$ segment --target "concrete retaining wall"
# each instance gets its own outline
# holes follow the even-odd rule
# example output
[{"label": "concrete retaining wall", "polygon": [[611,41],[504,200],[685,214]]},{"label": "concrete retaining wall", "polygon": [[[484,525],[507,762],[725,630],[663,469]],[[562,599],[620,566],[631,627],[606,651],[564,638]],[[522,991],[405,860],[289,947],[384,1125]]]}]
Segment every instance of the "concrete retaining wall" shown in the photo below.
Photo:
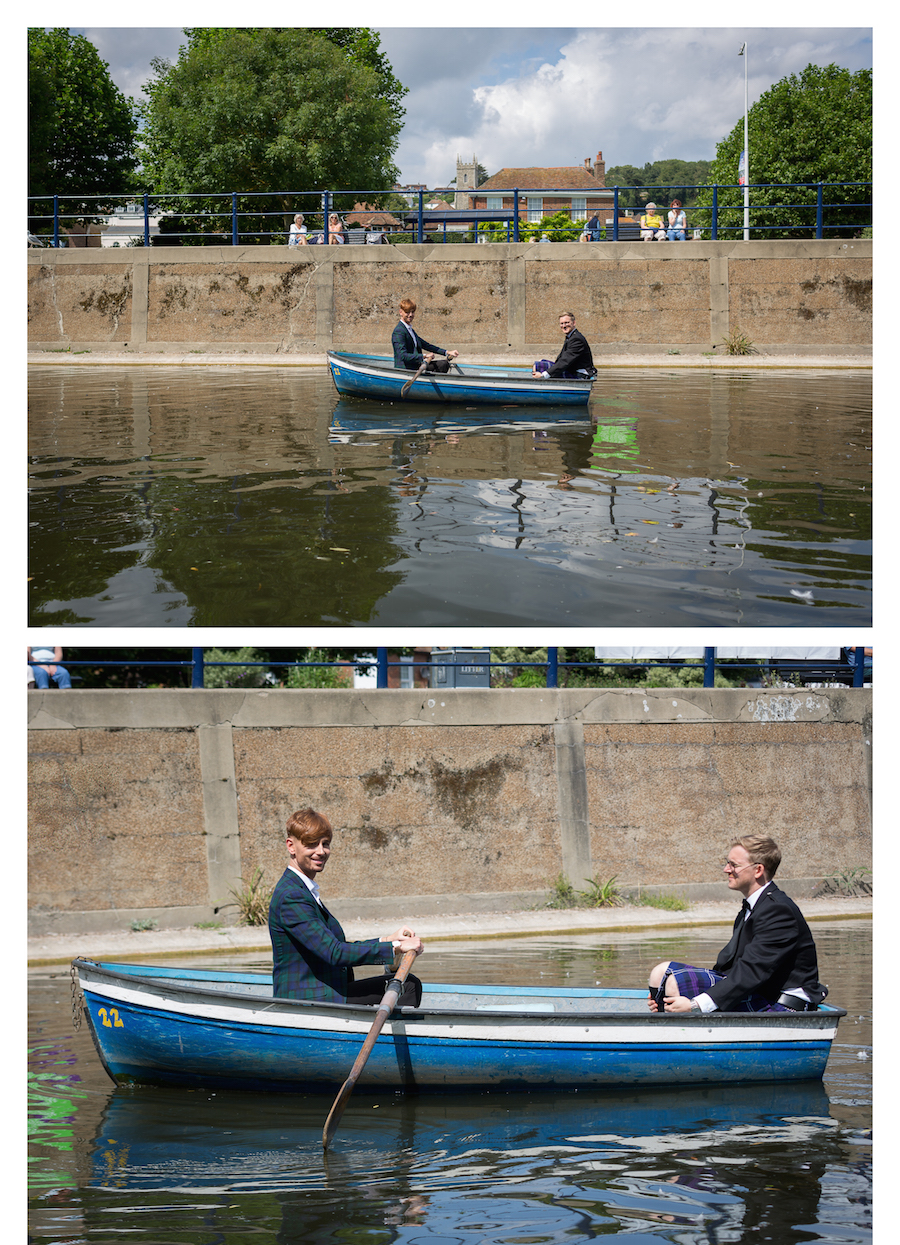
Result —
[{"label": "concrete retaining wall", "polygon": [[311,247],[222,247],[29,250],[29,341],[34,349],[177,352],[189,350],[297,354],[339,349],[387,353],[400,299],[412,295],[420,306],[417,322],[426,339],[459,349],[465,356],[539,356],[559,350],[559,312],[572,310],[599,358],[625,352],[709,351],[730,330],[739,329],[767,353],[868,354],[872,339],[872,241],[858,239],[752,242],[490,244]]},{"label": "concrete retaining wall", "polygon": [[578,887],[584,878],[617,876],[621,886],[654,886],[702,899],[723,894],[721,861],[733,835],[764,830],[781,843],[785,858],[778,878],[800,894],[817,878],[870,863],[871,691],[849,689],[795,692],[727,690],[516,690],[438,691],[30,691],[30,922],[32,934],[127,927],[133,919],[150,917],[166,927],[209,920],[235,884],[261,866],[271,886],[284,866],[283,828],[290,811],[310,804],[327,813],[339,829],[322,890],[347,918],[535,907],[561,871]]}]

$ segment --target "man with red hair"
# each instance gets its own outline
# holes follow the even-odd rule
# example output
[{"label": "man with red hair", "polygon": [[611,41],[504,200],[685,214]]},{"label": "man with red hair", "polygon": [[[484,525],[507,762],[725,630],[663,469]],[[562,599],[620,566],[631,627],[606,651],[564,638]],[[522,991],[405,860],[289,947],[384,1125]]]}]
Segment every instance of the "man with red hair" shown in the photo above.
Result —
[{"label": "man with red hair", "polygon": [[[459,352],[455,350],[446,350],[440,346],[432,345],[416,335],[412,327],[412,322],[416,314],[417,306],[413,300],[406,298],[400,302],[400,321],[395,327],[392,334],[392,344],[395,367],[415,371],[424,365],[426,371],[449,372],[449,361],[457,358]],[[446,356],[441,360],[435,359],[435,355]]]},{"label": "man with red hair", "polygon": [[[412,949],[418,956],[424,945],[407,924],[387,938],[347,942],[342,927],[320,900],[317,879],[330,858],[333,830],[328,818],[309,807],[292,814],[288,821],[286,844],[290,862],[274,890],[269,907],[269,930],[273,948],[275,997],[378,1004],[390,979],[390,969],[403,953]],[[419,1006],[422,986],[418,978],[408,975],[398,1006]],[[386,974],[354,981],[353,968],[359,965],[382,965]]]}]

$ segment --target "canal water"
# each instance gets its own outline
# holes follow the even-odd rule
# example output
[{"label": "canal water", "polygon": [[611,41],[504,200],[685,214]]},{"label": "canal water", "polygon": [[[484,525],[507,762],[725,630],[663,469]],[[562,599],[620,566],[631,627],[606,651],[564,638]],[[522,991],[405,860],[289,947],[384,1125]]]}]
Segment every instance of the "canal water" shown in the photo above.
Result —
[{"label": "canal water", "polygon": [[[364,1092],[362,1082],[350,1099],[327,1157],[322,1154],[321,1135],[332,1097],[112,1087],[97,1058],[88,1032],[74,1027],[68,968],[33,970],[30,976],[30,1242],[42,1245],[221,1245],[280,1242],[286,1245],[559,1245],[615,1237],[634,1245],[715,1245],[737,1243],[860,1245],[871,1240],[871,923],[851,921],[815,924],[821,976],[831,987],[830,1001],[845,1008],[823,1082],[592,1093],[407,1095]],[[429,946],[419,972],[430,980],[507,984],[538,980],[552,986],[642,986],[653,963],[666,958],[710,964],[731,930],[724,926],[691,932],[540,938]],[[197,965],[270,968],[270,960],[241,957],[184,960]]]},{"label": "canal water", "polygon": [[552,410],[537,418],[514,406],[485,417],[484,410],[340,399],[324,371],[297,367],[36,367],[30,372],[30,624],[81,627],[534,625],[597,626],[826,626],[871,624],[871,372],[861,371],[603,369],[584,415]]}]

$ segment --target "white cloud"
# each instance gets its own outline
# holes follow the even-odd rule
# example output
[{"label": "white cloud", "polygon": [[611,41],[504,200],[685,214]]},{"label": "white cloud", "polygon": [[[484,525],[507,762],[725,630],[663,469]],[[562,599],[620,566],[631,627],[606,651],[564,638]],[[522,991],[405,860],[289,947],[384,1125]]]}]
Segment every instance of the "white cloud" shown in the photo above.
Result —
[{"label": "white cloud", "polygon": [[72,29],[86,37],[110,67],[110,73],[116,85],[127,96],[141,99],[143,86],[151,77],[150,61],[156,57],[173,61],[177,59],[179,46],[187,41],[181,28],[84,27]]}]

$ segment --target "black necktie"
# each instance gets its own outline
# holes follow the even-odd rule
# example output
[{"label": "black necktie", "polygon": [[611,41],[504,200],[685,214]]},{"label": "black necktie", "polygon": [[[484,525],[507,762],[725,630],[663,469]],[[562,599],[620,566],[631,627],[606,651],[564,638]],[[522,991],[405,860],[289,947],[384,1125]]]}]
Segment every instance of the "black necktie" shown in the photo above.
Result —
[{"label": "black necktie", "polygon": [[717,971],[724,972],[732,965],[738,953],[743,938],[746,914],[751,909],[748,900],[744,899],[741,909],[736,918],[731,940],[720,954],[716,967]]},{"label": "black necktie", "polygon": [[743,901],[740,914],[740,923],[738,927],[736,948],[736,952],[742,943],[749,913],[751,912],[751,906],[746,898]]}]

